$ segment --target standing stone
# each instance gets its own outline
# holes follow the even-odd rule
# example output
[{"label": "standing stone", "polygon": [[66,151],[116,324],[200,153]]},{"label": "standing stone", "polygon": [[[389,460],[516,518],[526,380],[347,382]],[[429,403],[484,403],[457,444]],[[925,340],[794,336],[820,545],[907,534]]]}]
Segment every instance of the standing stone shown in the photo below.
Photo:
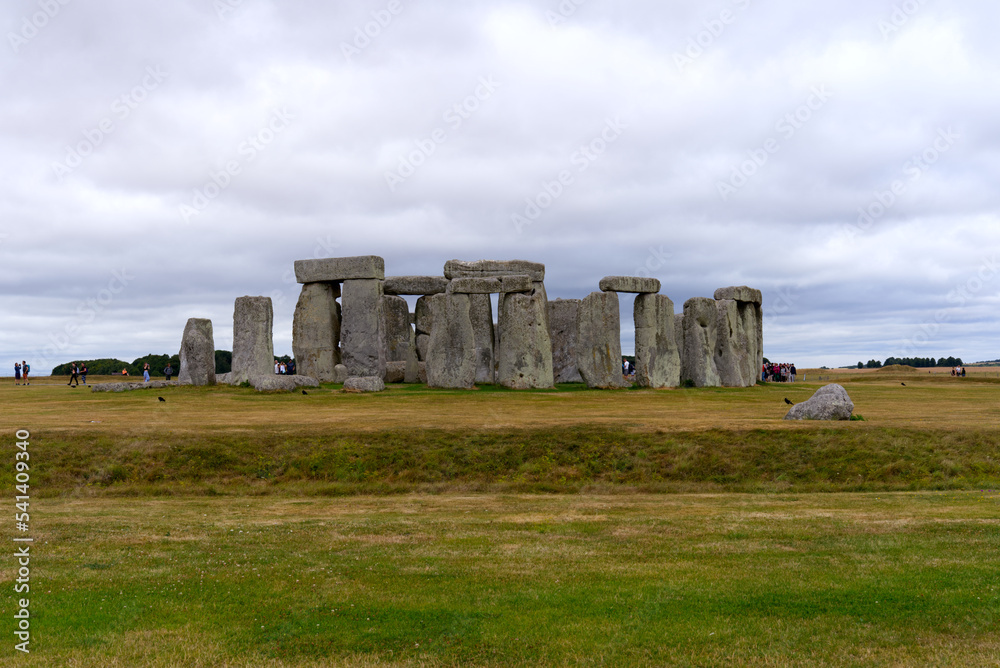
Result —
[{"label": "standing stone", "polygon": [[718,315],[715,299],[695,297],[685,301],[683,324],[684,333],[683,354],[681,369],[682,381],[691,380],[696,387],[718,387],[721,383],[715,364],[715,349],[718,331]]},{"label": "standing stone", "polygon": [[411,384],[415,384],[421,382],[420,377],[420,363],[418,359],[415,338],[415,331],[411,328],[406,364],[404,372],[404,383]]},{"label": "standing stone", "polygon": [[742,326],[736,302],[728,299],[716,300],[717,318],[717,330],[714,357],[714,361],[721,385],[725,387],[743,387],[747,385],[744,372],[748,349],[747,335],[742,330]]},{"label": "standing stone", "polygon": [[550,336],[552,344],[554,382],[559,383],[584,382],[577,365],[576,355],[577,343],[577,317],[581,303],[580,299],[558,300],[548,302],[548,313]]},{"label": "standing stone", "polygon": [[640,387],[662,388],[667,387],[676,387],[680,382],[680,359],[675,339],[674,308],[673,302],[666,295],[646,293],[636,296],[634,303],[636,382]]},{"label": "standing stone", "polygon": [[408,304],[405,299],[399,296],[383,296],[381,300],[385,348],[383,352],[386,362],[405,362],[409,351],[411,329]]},{"label": "standing stone", "polygon": [[684,333],[683,329],[684,325],[684,317],[682,313],[674,315],[675,334],[674,337],[677,348],[679,358],[681,361],[681,378],[683,379],[684,339]]},{"label": "standing stone", "polygon": [[419,361],[426,361],[427,357],[427,348],[429,341],[429,336],[433,327],[433,318],[429,303],[430,296],[423,296],[417,299],[415,306],[414,315],[415,336],[418,358]]},{"label": "standing stone", "polygon": [[470,315],[474,333],[476,366],[475,383],[491,384],[495,383],[494,368],[494,332],[491,301],[489,294],[470,294]]},{"label": "standing stone", "polygon": [[577,322],[577,366],[582,377],[589,387],[605,389],[620,388],[626,385],[622,372],[622,359],[620,339],[620,325],[619,300],[617,292],[593,292],[582,300],[579,308]]},{"label": "standing stone", "polygon": [[762,305],[762,292],[742,285],[717,289],[714,295],[716,300],[734,300],[738,311],[740,338],[739,348],[745,352],[740,359],[742,386],[750,386],[755,384],[760,375],[763,360]]},{"label": "standing stone", "polygon": [[[384,339],[383,320],[381,311],[382,281],[377,279],[346,280],[342,286],[342,306],[341,347],[343,362],[347,368],[349,378],[375,377],[382,381],[385,374]],[[359,389],[372,385],[352,383],[352,387]]]},{"label": "standing stone", "polygon": [[440,294],[428,297],[428,305],[433,315],[434,327],[429,336],[426,367],[427,383],[430,387],[471,389],[474,385],[476,377],[476,362],[475,335],[470,314],[471,303],[470,296],[466,294]]},{"label": "standing stone", "polygon": [[187,321],[183,334],[179,356],[180,361],[177,379],[179,385],[212,385],[216,384],[213,325],[210,319],[191,318]]},{"label": "standing stone", "polygon": [[236,385],[246,382],[252,382],[253,378],[260,375],[273,374],[274,368],[273,341],[272,337],[273,321],[273,311],[271,297],[245,296],[236,299],[234,313],[232,369],[229,382]]},{"label": "standing stone", "polygon": [[340,338],[340,306],[335,299],[340,295],[340,286],[334,283],[305,283],[302,288],[293,317],[293,353],[299,374],[312,377],[321,382],[332,382],[334,378],[334,367],[341,363]]},{"label": "standing stone", "polygon": [[515,389],[551,388],[554,384],[551,341],[548,330],[547,301],[543,292],[536,291],[530,294],[520,293],[506,293],[502,295],[498,324],[500,341],[497,380],[499,384]]}]

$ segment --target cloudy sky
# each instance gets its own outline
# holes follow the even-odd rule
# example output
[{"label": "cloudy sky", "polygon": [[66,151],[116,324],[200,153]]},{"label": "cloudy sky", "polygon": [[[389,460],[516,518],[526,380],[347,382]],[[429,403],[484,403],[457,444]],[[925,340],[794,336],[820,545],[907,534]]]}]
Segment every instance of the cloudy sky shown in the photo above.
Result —
[{"label": "cloudy sky", "polygon": [[[545,263],[549,298],[582,298],[606,275],[652,275],[681,312],[684,301],[728,285],[748,284],[764,291],[766,357],[832,367],[885,356],[960,356],[966,361],[1000,358],[1000,219],[1000,42],[995,35],[1000,7],[994,0],[846,0],[830,3],[754,0],[695,2],[627,0],[467,1],[145,0],[10,0],[0,15],[0,153],[0,362],[10,376],[14,360],[28,359],[37,374],[71,359],[177,352],[187,317],[211,317],[218,349],[231,347],[233,300],[241,295],[271,295],[275,304],[275,351],[291,354],[291,317],[298,291],[291,272],[294,259],[373,254],[384,256],[388,274],[440,274],[446,259],[521,258]],[[631,300],[623,296],[623,350],[632,352]]]}]

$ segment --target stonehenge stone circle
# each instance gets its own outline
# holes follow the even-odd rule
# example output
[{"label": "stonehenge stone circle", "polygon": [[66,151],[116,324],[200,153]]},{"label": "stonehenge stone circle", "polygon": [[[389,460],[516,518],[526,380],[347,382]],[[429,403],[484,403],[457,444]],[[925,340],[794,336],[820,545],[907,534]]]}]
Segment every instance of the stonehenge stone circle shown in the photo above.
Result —
[{"label": "stonehenge stone circle", "polygon": [[190,318],[187,322],[183,333],[179,356],[180,361],[177,379],[179,385],[214,385],[216,382],[213,326],[210,319]]},{"label": "stonehenge stone circle", "polygon": [[272,337],[273,319],[272,301],[270,297],[254,296],[236,298],[234,312],[232,369],[230,379],[232,385],[251,381],[254,377],[273,373],[274,368],[273,341]]},{"label": "stonehenge stone circle", "polygon": [[341,362],[341,353],[339,345],[341,324],[341,308],[336,299],[340,294],[340,286],[334,283],[305,283],[302,288],[294,313],[293,322],[293,353],[296,360],[298,373],[315,378],[322,382],[329,382],[333,381],[334,367]]},{"label": "stonehenge stone circle", "polygon": [[501,297],[499,322],[499,355],[497,373],[497,383],[514,389],[551,388],[554,384],[551,341],[548,328],[547,301],[543,293],[536,291],[530,294],[520,293],[505,293]]},{"label": "stonehenge stone circle", "polygon": [[674,308],[673,302],[664,294],[639,294],[634,302],[635,348],[635,377],[637,386],[654,388],[675,387],[679,385],[681,368],[680,359],[675,339]]},{"label": "stonehenge stone circle", "polygon": [[384,339],[382,308],[382,281],[374,279],[361,279],[357,280],[346,280],[342,285],[342,303],[341,348],[343,363],[347,367],[349,378],[368,377],[376,377],[381,381],[385,374]]},{"label": "stonehenge stone circle", "polygon": [[854,405],[843,386],[836,384],[830,384],[818,389],[810,399],[792,406],[784,418],[786,420],[850,420],[854,409]]},{"label": "stonehenge stone circle", "polygon": [[661,285],[659,279],[628,276],[606,276],[600,280],[599,287],[601,291],[610,292],[608,291],[631,293],[659,293]]},{"label": "stonehenge stone circle", "polygon": [[715,349],[718,332],[718,316],[715,299],[695,297],[685,301],[683,324],[684,335],[683,352],[681,363],[681,381],[693,381],[695,387],[720,386],[721,383],[714,360]]},{"label": "stonehenge stone circle", "polygon": [[589,388],[611,389],[624,387],[625,383],[622,372],[622,359],[620,339],[620,327],[619,298],[617,292],[593,292],[582,300],[578,310],[577,329],[578,333],[576,358],[579,372]]},{"label": "stonehenge stone circle", "polygon": [[428,385],[432,387],[447,388],[471,388],[475,385],[476,372],[475,336],[470,313],[471,305],[470,296],[465,294],[444,294],[428,297],[428,303],[433,315],[434,327],[429,336],[426,367]]},{"label": "stonehenge stone circle", "polygon": [[430,295],[444,293],[448,286],[448,281],[445,277],[431,276],[386,276],[384,284],[384,295]]},{"label": "stonehenge stone circle", "polygon": [[341,282],[349,280],[372,279],[384,280],[384,259],[377,256],[356,256],[352,257],[315,259],[305,260],[296,260],[294,266],[297,283],[328,282]]},{"label": "stonehenge stone circle", "polygon": [[577,338],[577,316],[581,303],[580,299],[559,299],[548,302],[548,316],[552,350],[554,383],[583,382],[576,362]]}]

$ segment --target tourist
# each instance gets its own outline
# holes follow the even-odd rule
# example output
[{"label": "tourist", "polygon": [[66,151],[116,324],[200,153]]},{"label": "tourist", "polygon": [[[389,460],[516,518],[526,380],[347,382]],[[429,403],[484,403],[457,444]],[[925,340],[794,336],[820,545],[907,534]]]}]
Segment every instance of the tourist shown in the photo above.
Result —
[{"label": "tourist", "polygon": [[287,370],[286,364],[285,362],[281,362],[280,364],[280,368],[279,372],[281,375],[285,375]]},{"label": "tourist", "polygon": [[127,376],[129,375],[127,369],[128,368],[123,368],[121,372],[122,377],[123,376]]},{"label": "tourist", "polygon": [[288,364],[288,374],[292,375],[296,375],[295,363],[293,358]]},{"label": "tourist", "polygon": [[71,368],[71,376],[67,386],[72,386],[75,379],[77,387],[79,383],[78,369],[76,363],[72,363]]},{"label": "tourist", "polygon": [[16,361],[14,366],[15,372],[15,385],[20,385],[21,375],[21,364]]},{"label": "tourist", "polygon": [[150,381],[150,366],[148,362],[144,363],[143,370],[143,374],[144,382],[147,383]]},{"label": "tourist", "polygon": [[280,371],[280,365],[277,359],[275,359],[274,366],[274,373],[279,375]]},{"label": "tourist", "polygon": [[88,372],[88,368],[86,364],[87,363],[83,363],[80,373],[81,378],[81,382],[86,386],[86,377]]},{"label": "tourist", "polygon": [[797,370],[794,364],[790,364],[790,379],[794,384]]},{"label": "tourist", "polygon": [[22,378],[25,385],[30,385],[29,379],[30,365],[26,361],[22,361]]},{"label": "tourist", "polygon": [[961,368],[961,377],[965,377],[966,375],[966,370],[964,366],[962,367]]},{"label": "tourist", "polygon": [[171,364],[169,362],[163,371],[165,375],[167,381],[170,381],[174,371]]}]

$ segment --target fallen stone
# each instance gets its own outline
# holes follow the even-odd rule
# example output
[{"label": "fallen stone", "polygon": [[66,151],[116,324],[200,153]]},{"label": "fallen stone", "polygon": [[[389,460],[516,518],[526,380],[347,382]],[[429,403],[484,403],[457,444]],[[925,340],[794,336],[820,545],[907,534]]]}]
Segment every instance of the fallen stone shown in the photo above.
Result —
[{"label": "fallen stone", "polygon": [[746,286],[731,286],[717,289],[714,294],[715,300],[732,300],[742,302],[754,303],[760,305],[762,302],[762,294],[760,290],[750,288]]},{"label": "fallen stone", "polygon": [[840,384],[830,384],[821,388],[808,400],[792,406],[784,418],[786,420],[850,420],[854,409],[854,405],[845,389]]},{"label": "fallen stone", "polygon": [[443,293],[447,290],[448,280],[442,276],[385,276],[384,293],[388,295],[430,295]]},{"label": "fallen stone", "polygon": [[406,363],[405,361],[393,361],[386,363],[386,371],[384,381],[386,384],[397,383],[402,383],[405,381]]},{"label": "fallen stone", "polygon": [[349,257],[297,260],[293,263],[297,282],[301,283],[322,282],[343,282],[348,280],[375,279],[381,280],[385,278],[383,258],[376,256],[357,256]]},{"label": "fallen stone", "polygon": [[551,342],[548,327],[547,302],[543,293],[537,291],[530,294],[520,293],[504,293],[501,298],[499,322],[499,355],[497,371],[497,384],[516,389],[533,389],[550,388],[554,386]]},{"label": "fallen stone", "polygon": [[195,385],[200,386],[216,384],[213,325],[210,319],[191,318],[187,321],[183,334],[179,356],[180,360],[177,378],[178,383],[182,385]]},{"label": "fallen stone", "polygon": [[578,299],[548,301],[548,315],[550,336],[552,348],[554,383],[584,382],[576,362],[577,336],[577,315],[582,301]]},{"label": "fallen stone", "polygon": [[622,359],[620,339],[620,327],[619,298],[617,292],[593,292],[582,300],[578,311],[577,324],[577,366],[584,381],[590,388],[611,389],[626,387],[626,382],[622,373]]},{"label": "fallen stone", "polygon": [[545,268],[544,264],[521,260],[500,261],[496,260],[463,261],[459,260],[449,260],[444,267],[444,276],[449,279],[472,277],[482,277],[516,275],[529,275],[533,281],[539,282],[544,281]]},{"label": "fallen stone", "polygon": [[599,287],[601,291],[610,292],[639,293],[658,293],[661,287],[660,280],[653,278],[625,276],[606,276],[600,280]]},{"label": "fallen stone", "polygon": [[674,387],[680,385],[680,359],[675,339],[676,331],[674,320],[674,303],[664,294],[640,294],[635,299],[633,312],[635,331],[635,374],[636,384],[641,387],[657,388]]},{"label": "fallen stone", "polygon": [[681,363],[681,381],[691,381],[697,387],[718,387],[721,383],[716,367],[714,356],[718,330],[718,314],[715,299],[695,297],[686,301],[684,305],[683,330],[684,334]]},{"label": "fallen stone", "polygon": [[382,377],[349,377],[343,384],[343,390],[349,392],[379,392],[385,390],[385,385]]},{"label": "fallen stone", "polygon": [[381,379],[385,374],[384,335],[382,311],[382,282],[378,280],[346,280],[342,286],[341,352],[343,363],[347,368],[349,377],[376,377]]},{"label": "fallen stone", "polygon": [[249,380],[251,384],[257,391],[292,391],[301,387],[319,387],[319,382],[317,379],[307,376],[295,374],[291,375],[281,375],[272,373],[267,375],[257,376]]},{"label": "fallen stone", "polygon": [[475,335],[470,314],[471,304],[470,296],[466,294],[445,294],[428,297],[428,303],[433,315],[434,326],[429,338],[426,363],[427,383],[430,387],[447,388],[471,388],[475,385],[476,372]]},{"label": "fallen stone", "polygon": [[305,283],[302,288],[293,316],[293,352],[299,373],[313,377],[322,382],[330,382],[333,377],[333,370],[336,365],[341,363],[340,337],[341,321],[341,306],[335,299],[341,293],[338,284],[324,283]]},{"label": "fallen stone", "polygon": [[272,334],[273,320],[272,302],[270,297],[259,297],[245,296],[236,299],[234,311],[233,342],[233,351],[231,373],[231,384],[238,384],[250,381],[253,377],[266,375],[273,372],[274,359]]},{"label": "fallen stone", "polygon": [[118,382],[91,384],[91,392],[118,392],[147,389],[159,389],[179,385],[178,381],[151,381],[147,383],[141,381],[137,382]]}]

